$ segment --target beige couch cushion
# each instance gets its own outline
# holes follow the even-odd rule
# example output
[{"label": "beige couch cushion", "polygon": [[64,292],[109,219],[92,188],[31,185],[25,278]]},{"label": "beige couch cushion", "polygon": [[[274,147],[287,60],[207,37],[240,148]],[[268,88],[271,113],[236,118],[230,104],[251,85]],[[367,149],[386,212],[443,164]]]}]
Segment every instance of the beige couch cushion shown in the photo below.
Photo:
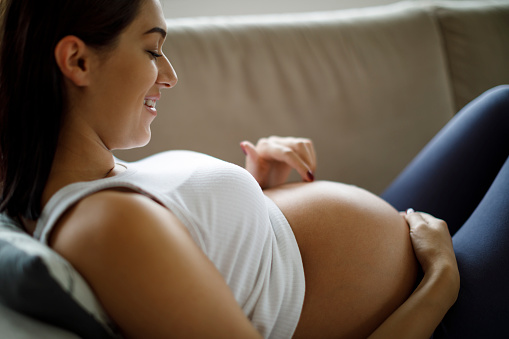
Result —
[{"label": "beige couch cushion", "polygon": [[[509,1],[502,2],[494,1],[482,3],[476,2],[459,2],[442,3],[436,10],[444,39],[444,43],[448,58],[448,63],[451,74],[453,93],[457,110],[488,89],[497,85],[509,83]],[[486,7],[486,3],[493,4]]]},{"label": "beige couch cushion", "polygon": [[453,114],[452,97],[450,93],[439,31],[431,11],[426,7],[410,2],[377,8],[319,13],[168,20],[169,34],[164,49],[179,75],[179,85],[165,93],[158,107],[159,115],[153,125],[153,140],[145,149],[117,153],[122,158],[133,159],[168,149],[189,149],[207,153],[242,165],[244,157],[238,145],[244,138],[253,141],[272,134],[311,137],[315,142],[320,160],[316,178],[335,180],[359,185],[379,193],[429,139]]}]

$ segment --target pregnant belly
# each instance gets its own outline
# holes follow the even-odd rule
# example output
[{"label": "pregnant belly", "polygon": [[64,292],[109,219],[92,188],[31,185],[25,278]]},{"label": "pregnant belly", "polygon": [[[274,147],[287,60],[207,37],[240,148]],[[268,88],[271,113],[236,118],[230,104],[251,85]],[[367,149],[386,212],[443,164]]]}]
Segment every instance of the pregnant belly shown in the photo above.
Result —
[{"label": "pregnant belly", "polygon": [[378,197],[358,187],[330,182],[317,182],[309,184],[301,183],[282,186],[265,192],[279,207],[288,220],[293,230],[301,252],[306,280],[306,294],[300,321],[294,337],[315,337],[319,333],[333,337],[365,337],[384,321],[411,293],[415,283],[418,266],[413,253],[407,224],[394,208]]}]

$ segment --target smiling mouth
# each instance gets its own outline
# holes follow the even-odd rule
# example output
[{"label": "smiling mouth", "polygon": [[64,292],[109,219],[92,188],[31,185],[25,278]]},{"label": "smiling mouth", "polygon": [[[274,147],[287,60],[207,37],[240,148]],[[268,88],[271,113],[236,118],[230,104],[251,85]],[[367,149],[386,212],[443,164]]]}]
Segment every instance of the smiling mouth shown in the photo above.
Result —
[{"label": "smiling mouth", "polygon": [[144,105],[150,108],[155,109],[156,105],[156,100],[147,99],[145,100],[144,101]]}]

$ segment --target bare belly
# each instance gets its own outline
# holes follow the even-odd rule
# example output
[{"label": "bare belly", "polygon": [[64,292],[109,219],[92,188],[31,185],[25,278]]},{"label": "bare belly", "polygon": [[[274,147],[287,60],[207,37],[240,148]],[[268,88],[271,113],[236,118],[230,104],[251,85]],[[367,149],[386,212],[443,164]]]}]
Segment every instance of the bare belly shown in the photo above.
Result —
[{"label": "bare belly", "polygon": [[311,338],[366,337],[398,307],[410,294],[414,286],[418,267],[412,248],[407,224],[395,209],[377,196],[354,186],[328,182],[317,182],[309,184],[301,183],[282,186],[265,192],[280,208],[288,220],[294,232],[301,252],[306,280],[306,293],[303,309],[295,337]]}]

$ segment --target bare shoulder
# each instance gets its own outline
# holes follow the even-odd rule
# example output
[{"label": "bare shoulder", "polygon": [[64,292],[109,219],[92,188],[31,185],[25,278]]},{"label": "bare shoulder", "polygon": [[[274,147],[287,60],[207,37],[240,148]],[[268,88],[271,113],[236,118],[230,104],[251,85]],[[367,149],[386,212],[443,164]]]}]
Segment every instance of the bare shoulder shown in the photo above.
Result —
[{"label": "bare shoulder", "polygon": [[65,227],[79,228],[86,224],[88,229],[94,224],[93,230],[98,231],[102,228],[106,228],[105,231],[117,224],[131,223],[146,217],[154,212],[158,214],[163,213],[172,214],[166,209],[153,200],[141,194],[132,191],[114,190],[105,190],[93,194],[81,200],[75,205],[62,217],[57,226],[58,228]]},{"label": "bare shoulder", "polygon": [[[99,246],[102,241],[110,242],[122,235],[125,241],[130,236],[139,236],[148,230],[144,225],[159,225],[163,224],[168,227],[184,228],[178,219],[167,209],[148,197],[134,192],[114,190],[106,190],[91,195],[83,199],[65,213],[56,226],[50,244],[57,251],[69,248],[79,251],[82,243],[89,248],[93,245]],[[120,245],[118,241],[114,242]]]},{"label": "bare shoulder", "polygon": [[126,337],[167,337],[180,334],[186,337],[202,337],[206,336],[224,338],[231,334],[235,337],[257,337],[257,334],[241,310],[226,283],[218,271],[192,239],[187,230],[171,211],[149,198],[137,193],[108,190],[91,195],[74,206],[61,220],[52,238],[51,246],[69,261],[87,280],[107,312],[125,333]]}]

